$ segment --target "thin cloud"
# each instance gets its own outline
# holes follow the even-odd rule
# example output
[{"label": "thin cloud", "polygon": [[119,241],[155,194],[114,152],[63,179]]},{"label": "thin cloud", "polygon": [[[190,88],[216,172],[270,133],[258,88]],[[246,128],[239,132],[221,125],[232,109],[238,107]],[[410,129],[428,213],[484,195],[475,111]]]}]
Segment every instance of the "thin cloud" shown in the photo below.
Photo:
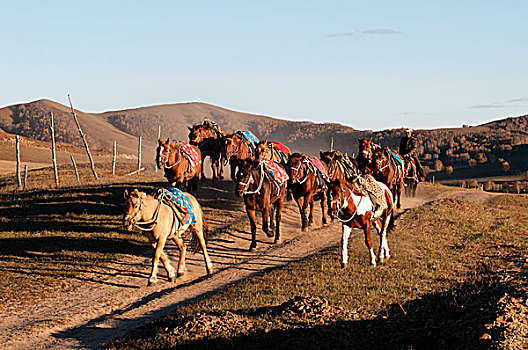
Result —
[{"label": "thin cloud", "polygon": [[474,105],[469,107],[469,108],[476,109],[489,109],[504,108],[505,106],[501,104],[481,104],[479,105]]},{"label": "thin cloud", "polygon": [[522,97],[520,98],[513,99],[506,101],[509,103],[526,102],[528,102],[528,97]]},{"label": "thin cloud", "polygon": [[345,32],[341,33],[336,33],[327,35],[327,37],[356,37],[357,35],[357,33],[351,32]]},{"label": "thin cloud", "polygon": [[360,32],[363,34],[370,35],[388,35],[399,34],[402,32],[396,30],[380,28],[375,28],[377,29],[371,29]]}]

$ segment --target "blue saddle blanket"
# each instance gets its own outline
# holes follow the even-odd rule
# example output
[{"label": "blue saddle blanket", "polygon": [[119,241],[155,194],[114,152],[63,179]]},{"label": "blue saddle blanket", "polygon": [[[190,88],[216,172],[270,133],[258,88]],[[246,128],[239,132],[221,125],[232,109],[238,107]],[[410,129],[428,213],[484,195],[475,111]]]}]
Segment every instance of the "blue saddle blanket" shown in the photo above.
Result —
[{"label": "blue saddle blanket", "polygon": [[245,130],[243,131],[239,131],[242,133],[246,140],[248,140],[252,145],[254,148],[259,143],[259,139],[250,131]]},{"label": "blue saddle blanket", "polygon": [[184,224],[184,225],[189,224],[196,223],[196,218],[192,206],[188,197],[184,192],[177,188],[173,187],[164,190],[164,194],[168,196],[178,207],[183,208],[188,213],[188,218]]}]

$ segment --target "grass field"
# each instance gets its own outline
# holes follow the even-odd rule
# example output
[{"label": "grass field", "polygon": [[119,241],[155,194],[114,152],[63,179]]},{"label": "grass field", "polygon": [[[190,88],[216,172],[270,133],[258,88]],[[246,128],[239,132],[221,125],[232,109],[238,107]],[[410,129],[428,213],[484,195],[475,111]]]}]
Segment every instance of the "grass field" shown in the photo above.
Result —
[{"label": "grass field", "polygon": [[[399,219],[397,228],[390,236],[392,259],[386,264],[371,269],[361,234],[352,238],[350,267],[343,270],[339,267],[339,251],[335,249],[234,285],[212,297],[195,302],[134,332],[134,336],[108,345],[109,349],[166,349],[170,348],[209,349],[244,348],[250,349],[293,348],[313,349],[328,348],[466,349],[487,348],[526,349],[527,301],[526,272],[528,257],[528,196],[502,195],[483,205],[454,199],[439,199],[404,213]],[[510,318],[506,312],[516,305],[521,310]],[[430,187],[434,192],[442,187]]]}]

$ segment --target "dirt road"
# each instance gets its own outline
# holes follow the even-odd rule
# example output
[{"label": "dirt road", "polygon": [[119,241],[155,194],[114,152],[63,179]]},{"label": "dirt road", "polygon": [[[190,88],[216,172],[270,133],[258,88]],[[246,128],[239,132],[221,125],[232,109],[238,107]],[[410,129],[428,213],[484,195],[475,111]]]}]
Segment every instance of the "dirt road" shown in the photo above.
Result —
[{"label": "dirt road", "polygon": [[[299,260],[328,248],[338,246],[340,238],[340,224],[336,222],[322,227],[320,207],[316,209],[314,227],[307,232],[300,232],[300,217],[295,203],[291,201],[286,204],[281,225],[283,242],[277,245],[272,245],[272,238],[267,238],[259,229],[257,249],[249,253],[249,224],[244,212],[238,207],[231,210],[231,233],[217,234],[210,239],[208,247],[216,272],[210,276],[205,276],[205,269],[201,253],[187,256],[187,273],[172,284],[165,279],[166,271],[160,270],[160,282],[155,286],[147,287],[146,283],[150,270],[151,251],[146,250],[145,256],[131,257],[108,266],[108,273],[70,282],[52,297],[41,300],[32,306],[19,309],[0,310],[0,348],[18,349],[52,348],[56,349],[99,348],[101,344],[122,336],[152,319],[163,315],[183,304],[199,298],[268,269]],[[416,198],[403,200],[404,208],[414,207],[424,203],[424,199]],[[178,255],[174,244],[170,244],[167,251],[174,266]],[[220,231],[226,224],[220,220],[211,220],[209,224],[213,230]],[[218,190],[229,196],[232,183],[223,182]]]}]

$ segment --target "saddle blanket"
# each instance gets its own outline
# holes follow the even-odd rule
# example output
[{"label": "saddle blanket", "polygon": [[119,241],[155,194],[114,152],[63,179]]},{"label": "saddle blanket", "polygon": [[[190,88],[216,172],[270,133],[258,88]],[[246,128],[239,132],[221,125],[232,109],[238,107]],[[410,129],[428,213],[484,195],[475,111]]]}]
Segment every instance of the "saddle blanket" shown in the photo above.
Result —
[{"label": "saddle blanket", "polygon": [[327,180],[329,177],[327,170],[320,160],[318,158],[311,156],[312,157],[307,157],[312,166],[314,166]]},{"label": "saddle blanket", "polygon": [[260,158],[262,159],[256,159],[255,162],[257,164],[262,164],[267,172],[271,175],[274,180],[281,185],[286,181],[289,179],[289,178],[286,172],[279,164],[275,162],[265,158]]},{"label": "saddle blanket", "polygon": [[403,170],[404,172],[405,166],[403,160],[399,154],[395,151],[391,149],[389,149],[390,153],[397,161]]},{"label": "saddle blanket", "polygon": [[168,196],[173,203],[184,211],[188,214],[188,218],[185,223],[181,223],[184,225],[189,224],[196,223],[196,218],[191,204],[189,199],[187,195],[179,189],[174,187],[163,190],[163,193]]},{"label": "saddle blanket", "polygon": [[[389,207],[388,206],[383,188],[377,180],[371,175],[363,175],[358,177],[358,180],[362,188],[367,192],[372,195],[379,206],[378,210],[383,210]],[[374,207],[376,203],[373,203]]]},{"label": "saddle blanket", "polygon": [[288,147],[281,143],[277,141],[271,141],[270,143],[274,149],[275,149],[283,153],[287,156],[291,155],[291,151]]},{"label": "saddle blanket", "polygon": [[243,136],[253,147],[254,148],[259,143],[259,139],[250,131],[245,130],[243,131],[239,131]]},{"label": "saddle blanket", "polygon": [[191,146],[188,142],[182,141],[181,141],[176,142],[180,145],[181,149],[187,156],[191,161],[193,164],[193,166],[201,163],[201,158],[196,149]]}]

